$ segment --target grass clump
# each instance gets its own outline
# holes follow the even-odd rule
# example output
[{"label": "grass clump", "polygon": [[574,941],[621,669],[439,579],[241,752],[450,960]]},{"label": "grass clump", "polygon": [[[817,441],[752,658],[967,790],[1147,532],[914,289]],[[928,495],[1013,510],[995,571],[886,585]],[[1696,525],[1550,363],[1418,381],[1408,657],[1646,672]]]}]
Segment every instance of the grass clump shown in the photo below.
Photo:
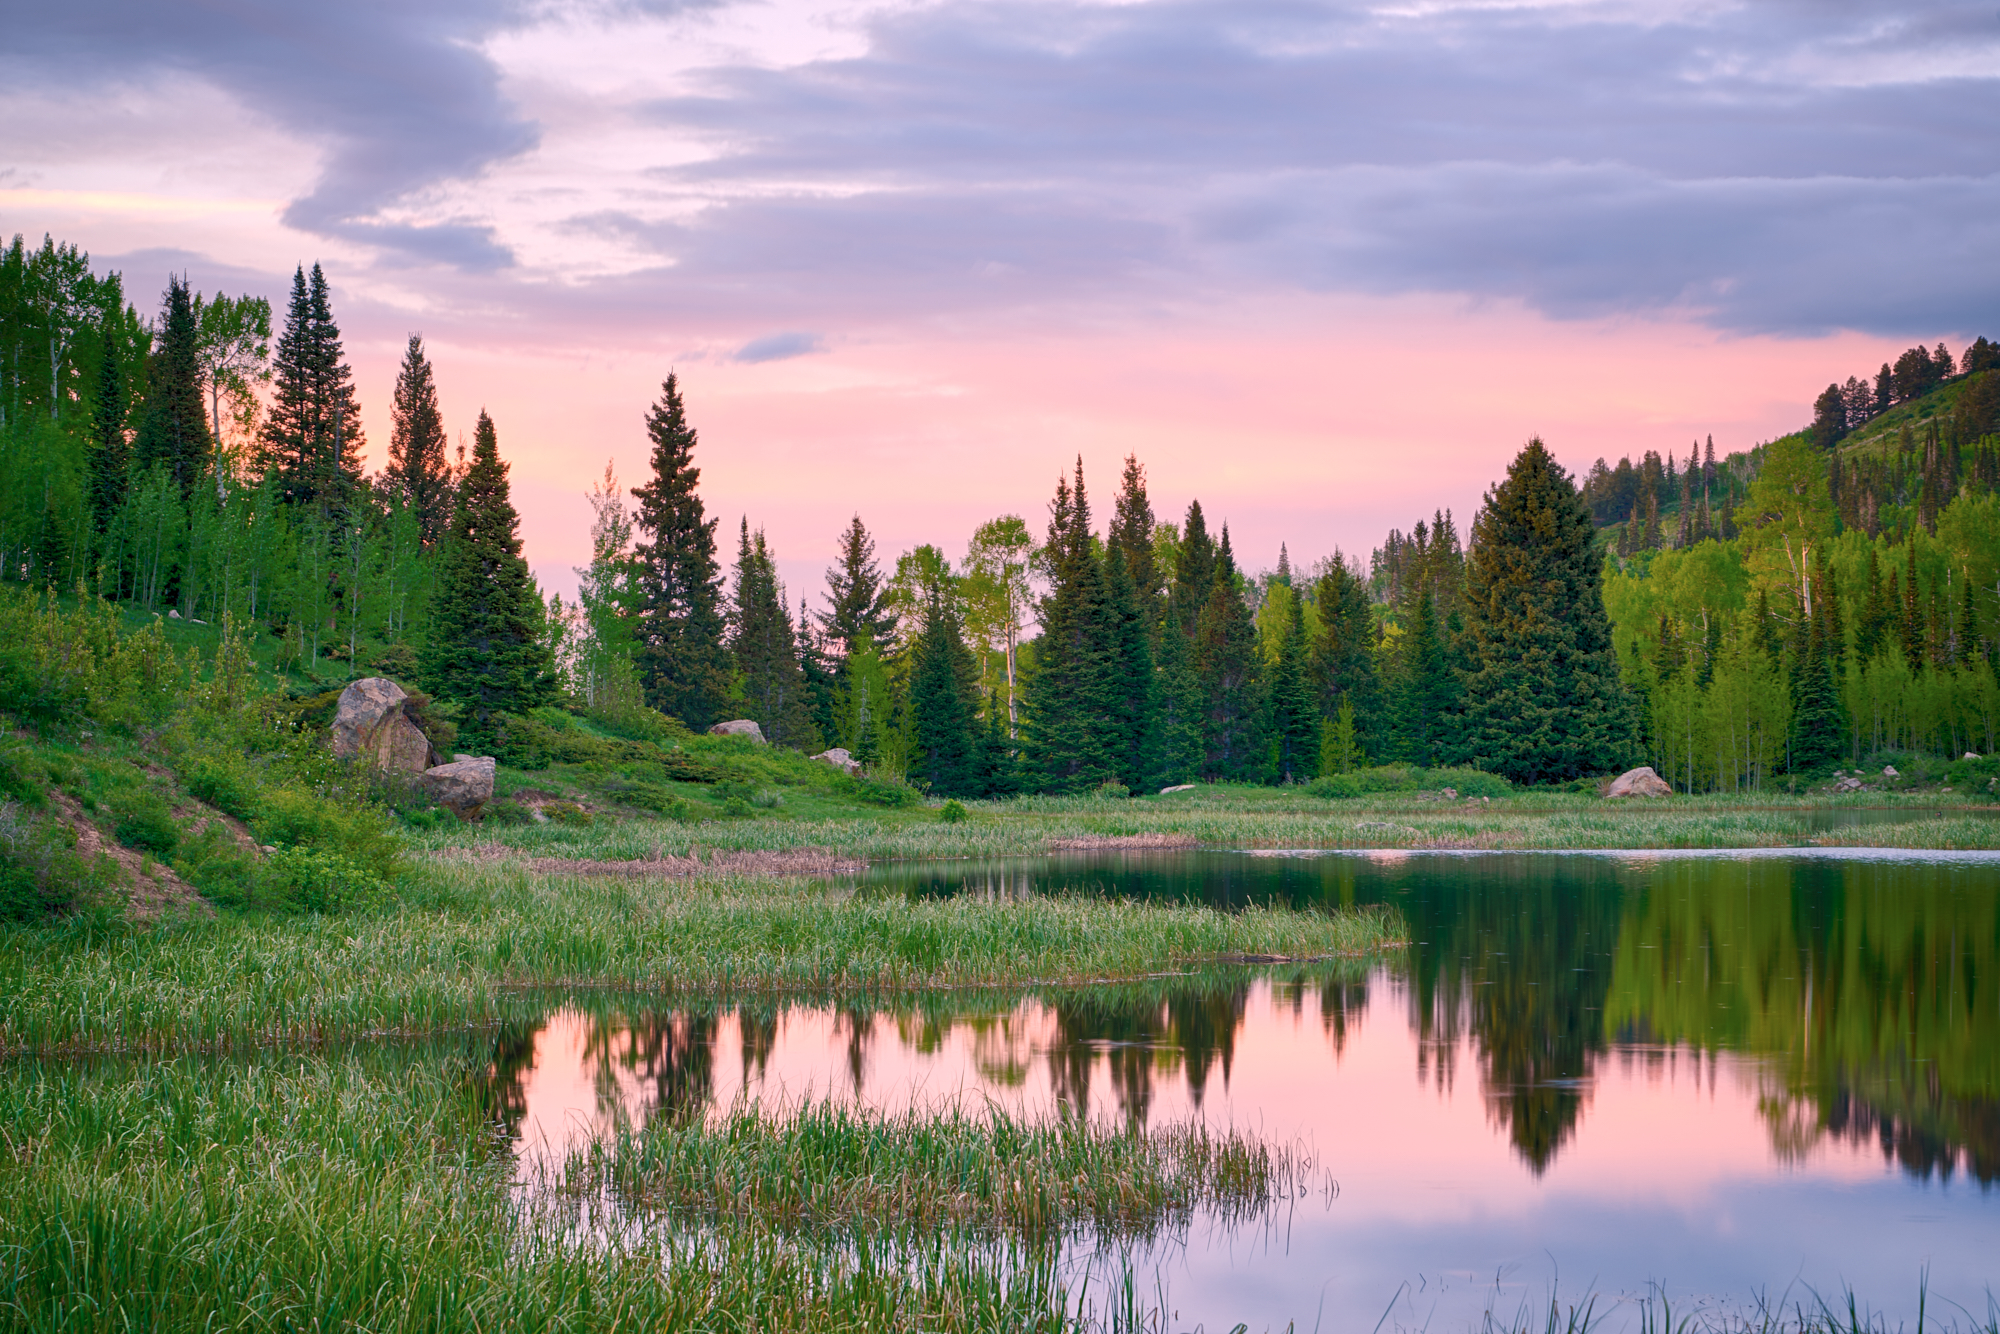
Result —
[{"label": "grass clump", "polygon": [[572,1188],[607,1182],[625,1200],[705,1221],[755,1221],[789,1233],[951,1227],[1044,1240],[1086,1230],[1105,1238],[1149,1235],[1187,1220],[1198,1207],[1225,1217],[1246,1216],[1297,1190],[1311,1165],[1302,1154],[1192,1123],[1121,1132],[1089,1120],[1024,1121],[993,1107],[975,1115],[959,1108],[886,1112],[826,1101],[767,1111],[741,1105],[712,1123],[692,1116],[629,1130],[571,1156],[566,1175]]}]

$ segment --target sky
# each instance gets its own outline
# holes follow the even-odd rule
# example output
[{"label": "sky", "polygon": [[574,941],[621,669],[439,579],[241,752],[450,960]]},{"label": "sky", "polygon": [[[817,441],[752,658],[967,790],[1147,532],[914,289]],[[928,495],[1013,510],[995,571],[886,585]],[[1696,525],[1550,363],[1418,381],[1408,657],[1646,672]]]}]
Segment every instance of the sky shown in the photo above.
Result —
[{"label": "sky", "polygon": [[425,0],[261,3],[257,0],[11,0],[0,50],[0,230],[77,242],[147,310],[176,270],[199,290],[268,295],[279,312],[295,265],[324,264],[360,392],[373,464],[385,457],[394,371],[410,332],[424,335],[450,429],[467,437],[482,406],[495,416],[531,561],[545,587],[569,589],[589,550],[586,487],[610,465],[627,485],[644,480],[643,414],[673,370],[701,439],[702,491],[729,557],[740,520],[765,529],[794,597],[815,597],[849,515],[861,514],[885,558],[925,541],[957,557],[979,521],[1014,512],[1041,530],[1056,477],[1081,456],[1102,523],[1125,455],[1138,455],[1163,519],[1198,497],[1250,570],[1378,546],[1384,533],[1449,506],[1462,529],[1521,444],[1538,433],[1572,470],[1641,450],[1743,449],[1804,424],[1816,393],[1909,347],[2000,333],[2000,6],[1858,0],[1656,3],[1632,0]]}]

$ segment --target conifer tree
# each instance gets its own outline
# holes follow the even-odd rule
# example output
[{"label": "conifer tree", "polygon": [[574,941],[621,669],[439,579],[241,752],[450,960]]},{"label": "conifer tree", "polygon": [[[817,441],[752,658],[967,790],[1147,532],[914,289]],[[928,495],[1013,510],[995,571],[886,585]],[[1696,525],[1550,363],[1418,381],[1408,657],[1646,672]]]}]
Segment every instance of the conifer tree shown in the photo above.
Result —
[{"label": "conifer tree", "polygon": [[391,490],[399,496],[417,520],[423,546],[435,546],[450,520],[452,483],[445,430],[439,408],[433,371],[419,334],[412,333],[395,387],[392,411],[393,427],[385,478]]},{"label": "conifer tree", "polygon": [[[1815,772],[1842,759],[1846,726],[1845,711],[1836,684],[1830,647],[1831,624],[1828,598],[1818,598],[1812,615],[1802,616],[1797,633],[1798,648],[1793,657],[1791,686],[1793,698],[1790,745],[1791,767],[1796,772]],[[1823,557],[1820,572],[1824,574]]]},{"label": "conifer tree", "polygon": [[1443,761],[1452,748],[1453,717],[1458,695],[1458,683],[1449,663],[1429,587],[1420,592],[1405,645],[1396,701],[1398,737],[1403,759],[1425,768]]},{"label": "conifer tree", "polygon": [[1382,722],[1381,688],[1374,649],[1375,631],[1366,585],[1345,563],[1339,551],[1316,581],[1313,591],[1322,633],[1312,646],[1308,675],[1317,695],[1319,709],[1324,718],[1337,718],[1344,703],[1350,707],[1357,747],[1380,749]]},{"label": "conifer tree", "polygon": [[1280,782],[1304,783],[1318,776],[1321,738],[1320,715],[1308,677],[1309,649],[1303,617],[1303,599],[1294,596],[1290,601],[1286,631],[1270,684],[1271,739],[1275,747],[1275,775]]},{"label": "conifer tree", "polygon": [[933,794],[944,796],[984,796],[984,781],[974,664],[951,600],[934,589],[925,609],[923,630],[918,639],[909,687],[909,705],[915,732],[916,751],[912,761],[912,776],[921,779]]},{"label": "conifer tree", "polygon": [[1165,759],[1160,710],[1160,684],[1154,666],[1152,643],[1155,625],[1150,604],[1143,603],[1126,566],[1124,549],[1108,543],[1104,558],[1108,602],[1113,621],[1112,687],[1118,704],[1117,714],[1105,721],[1117,738],[1115,761],[1120,781],[1135,791],[1149,789],[1157,784]]},{"label": "conifer tree", "polygon": [[1226,524],[1217,547],[1211,590],[1200,616],[1195,642],[1195,670],[1201,682],[1204,701],[1204,773],[1213,780],[1255,782],[1264,778],[1264,755],[1260,724],[1262,702],[1257,635],[1248,605],[1241,594]]},{"label": "conifer tree", "polygon": [[296,271],[285,324],[274,359],[272,401],[259,442],[264,468],[277,474],[282,499],[289,505],[313,505],[323,513],[344,512],[361,480],[360,451],[364,443],[359,413],[323,273],[316,262],[309,279],[302,268]]},{"label": "conifer tree", "polygon": [[1158,612],[1153,609],[1163,589],[1163,582],[1158,573],[1154,550],[1155,518],[1147,495],[1145,472],[1134,454],[1127,456],[1106,545],[1120,552],[1140,607],[1149,611],[1150,617],[1157,617]]},{"label": "conifer tree", "polygon": [[1635,746],[1633,708],[1619,677],[1602,596],[1602,566],[1593,548],[1591,519],[1570,478],[1538,439],[1532,439],[1511,464],[1506,479],[1489,492],[1474,525],[1465,596],[1471,674],[1466,686],[1465,748],[1476,765],[1521,782],[1548,782],[1619,770],[1632,757]]},{"label": "conifer tree", "polygon": [[495,425],[483,410],[477,424],[472,460],[459,491],[441,558],[429,634],[419,658],[420,675],[433,695],[462,704],[477,727],[487,730],[497,714],[518,714],[548,701],[554,694],[553,662],[543,636],[543,608],[522,550],[518,515],[510,500],[507,465],[499,458]]},{"label": "conifer tree", "polygon": [[1039,608],[1043,634],[1037,643],[1035,671],[1027,683],[1023,759],[1037,786],[1050,791],[1087,791],[1116,776],[1120,746],[1104,722],[1118,713],[1115,685],[1115,628],[1105,586],[1103,566],[1092,551],[1089,508],[1079,456],[1073,492],[1067,480],[1059,478],[1044,551],[1052,587]]},{"label": "conifer tree", "polygon": [[127,404],[120,358],[111,344],[110,319],[106,319],[106,349],[101,361],[94,400],[89,446],[88,481],[94,531],[98,539],[101,557],[106,535],[124,504],[131,464],[131,444],[126,430]]},{"label": "conifer tree", "polygon": [[864,633],[878,645],[893,643],[897,628],[897,614],[888,602],[888,590],[876,560],[876,546],[857,512],[839,539],[838,563],[827,570],[828,609],[818,618],[825,637],[838,643],[840,654],[849,653],[854,642]]},{"label": "conifer tree", "polygon": [[1927,659],[1922,624],[1918,609],[1919,605],[1918,575],[1916,561],[1916,542],[1913,538],[1906,542],[1907,562],[1899,627],[1901,643],[1907,665],[1913,674],[1921,670]]},{"label": "conifer tree", "polygon": [[1193,667],[1194,643],[1181,626],[1178,613],[1170,606],[1161,633],[1158,665],[1163,784],[1179,785],[1195,781],[1202,773],[1205,711],[1200,681]]},{"label": "conifer tree", "polygon": [[184,498],[207,472],[213,447],[202,395],[197,346],[197,322],[188,284],[172,276],[164,298],[159,345],[147,362],[148,380],[146,400],[133,449],[134,467],[141,473],[162,466],[180,487]]},{"label": "conifer tree", "polygon": [[1174,612],[1185,633],[1192,638],[1198,632],[1199,618],[1209,599],[1215,578],[1216,556],[1214,543],[1208,533],[1199,500],[1190,503],[1184,522],[1171,596]]},{"label": "conifer tree", "polygon": [[777,581],[774,562],[761,529],[753,535],[744,518],[735,570],[729,644],[749,717],[756,721],[770,744],[808,750],[818,749],[818,739],[810,716],[796,638],[782,587]]},{"label": "conifer tree", "polygon": [[670,374],[647,418],[652,479],[631,493],[638,503],[635,525],[644,538],[634,548],[635,586],[639,599],[636,658],[650,704],[700,731],[720,720],[727,701],[732,667],[723,640],[721,576],[715,546],[716,520],[706,518],[697,488],[700,473],[691,460],[698,438],[688,422],[675,375]]},{"label": "conifer tree", "polygon": [[976,795],[993,798],[1006,797],[1018,791],[1018,777],[1015,747],[1009,736],[1006,711],[996,689],[988,693],[985,727],[980,734],[978,762],[979,789]]}]

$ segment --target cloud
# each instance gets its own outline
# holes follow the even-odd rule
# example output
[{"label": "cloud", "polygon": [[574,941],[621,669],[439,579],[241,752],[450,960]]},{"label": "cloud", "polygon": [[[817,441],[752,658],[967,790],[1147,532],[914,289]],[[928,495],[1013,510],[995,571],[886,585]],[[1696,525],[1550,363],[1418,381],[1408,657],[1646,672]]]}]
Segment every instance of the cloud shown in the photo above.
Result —
[{"label": "cloud", "polygon": [[345,0],[338,4],[262,4],[250,8],[166,0],[72,0],[64,4],[21,6],[8,18],[9,84],[72,87],[142,81],[169,71],[205,79],[302,138],[325,144],[324,171],[311,191],[288,206],[284,221],[303,230],[373,245],[414,260],[485,272],[508,266],[513,258],[491,225],[481,221],[414,222],[393,217],[396,207],[443,181],[468,178],[535,145],[538,133],[501,96],[498,68],[475,47],[481,37],[520,18],[507,3],[453,0],[413,5],[393,0]]},{"label": "cloud", "polygon": [[788,359],[823,351],[824,345],[818,335],[806,332],[780,332],[753,339],[736,350],[731,359],[743,363],[758,363]]}]

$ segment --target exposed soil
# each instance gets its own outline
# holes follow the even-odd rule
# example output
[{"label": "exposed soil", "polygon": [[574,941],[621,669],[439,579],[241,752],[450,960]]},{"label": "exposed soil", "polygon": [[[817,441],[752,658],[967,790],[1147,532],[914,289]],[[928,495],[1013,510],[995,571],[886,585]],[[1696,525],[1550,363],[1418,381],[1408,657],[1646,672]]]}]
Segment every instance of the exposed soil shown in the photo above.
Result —
[{"label": "exposed soil", "polygon": [[626,860],[586,859],[530,856],[495,842],[470,848],[445,850],[431,855],[438,861],[514,867],[539,875],[584,875],[659,878],[735,875],[773,876],[838,875],[866,870],[866,861],[817,847],[777,851],[709,851],[704,859],[703,849],[696,848],[686,858],[657,852],[652,857]]},{"label": "exposed soil", "polygon": [[[75,832],[77,852],[86,858],[94,858],[101,853],[117,865],[120,883],[129,897],[131,916],[142,921],[151,921],[170,911],[209,915],[215,910],[196,890],[166,866],[143,853],[125,847],[103,833],[75,799],[59,791],[50,793],[49,800],[59,819]],[[228,817],[210,811],[210,817],[228,821]]]}]

